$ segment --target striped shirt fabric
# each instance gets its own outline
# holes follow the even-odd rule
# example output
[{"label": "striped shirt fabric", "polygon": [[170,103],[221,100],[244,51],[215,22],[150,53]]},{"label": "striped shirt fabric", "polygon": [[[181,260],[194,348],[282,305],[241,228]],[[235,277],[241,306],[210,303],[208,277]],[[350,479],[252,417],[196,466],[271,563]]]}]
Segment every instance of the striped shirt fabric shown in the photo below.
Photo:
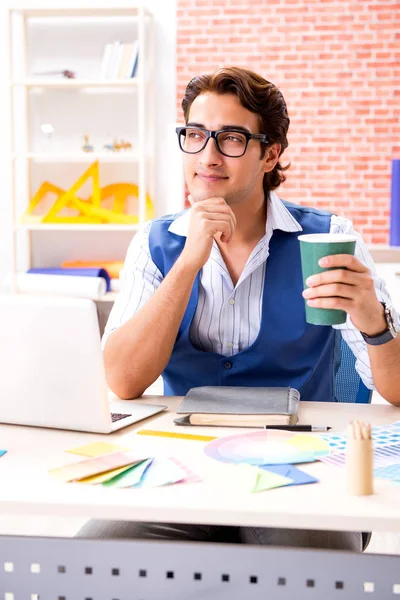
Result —
[{"label": "striped shirt fabric", "polygon": [[[215,241],[209,259],[200,272],[200,279],[198,305],[191,325],[190,336],[193,345],[199,349],[218,353],[225,356],[231,356],[246,349],[255,341],[260,329],[263,290],[270,240],[275,228],[289,232],[302,231],[301,227],[276,194],[272,192],[268,200],[266,227],[266,232],[252,252],[235,287]],[[121,277],[121,289],[111,311],[102,340],[103,348],[109,335],[128,320],[148,301],[164,278],[151,258],[148,240],[151,222],[147,222],[134,237],[129,247]],[[380,301],[392,304],[383,280],[377,276],[374,264],[365,244],[348,219],[333,215],[331,219],[330,232],[355,235],[357,239],[355,256],[369,268],[373,277],[377,296]],[[360,333],[353,325],[348,317],[346,323],[336,326],[356,357],[356,368],[365,385],[371,390],[375,390],[366,343]],[[176,218],[171,224],[169,230],[178,235],[186,237],[190,218],[190,209]]]}]

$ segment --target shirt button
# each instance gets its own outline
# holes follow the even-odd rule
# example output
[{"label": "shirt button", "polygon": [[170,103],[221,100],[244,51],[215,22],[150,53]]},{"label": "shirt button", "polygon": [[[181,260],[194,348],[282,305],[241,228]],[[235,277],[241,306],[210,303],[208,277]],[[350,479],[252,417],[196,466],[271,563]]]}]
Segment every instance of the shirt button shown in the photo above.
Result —
[{"label": "shirt button", "polygon": [[232,348],[233,347],[233,343],[232,342],[228,342],[227,345],[228,348]]},{"label": "shirt button", "polygon": [[224,363],[224,368],[228,370],[232,368],[232,363],[227,361],[227,362]]},{"label": "shirt button", "polygon": [[233,305],[235,304],[235,299],[231,298],[229,301],[230,304]]}]

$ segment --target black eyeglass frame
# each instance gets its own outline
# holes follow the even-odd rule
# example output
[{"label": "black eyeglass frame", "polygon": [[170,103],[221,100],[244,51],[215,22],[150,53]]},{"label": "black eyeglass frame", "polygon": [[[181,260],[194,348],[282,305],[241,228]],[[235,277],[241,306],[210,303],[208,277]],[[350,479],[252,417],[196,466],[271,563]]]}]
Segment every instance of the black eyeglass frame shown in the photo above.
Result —
[{"label": "black eyeglass frame", "polygon": [[[217,149],[221,154],[230,158],[240,158],[246,153],[249,141],[252,139],[259,141],[264,144],[268,145],[270,143],[266,134],[254,134],[238,129],[233,128],[218,130],[214,131],[199,127],[185,126],[176,128],[179,146],[182,152],[189,154],[196,154],[202,152],[206,146],[210,138],[213,138]],[[237,133],[245,136],[246,140],[246,144],[242,154],[231,156],[222,151],[219,146],[217,136],[221,133]],[[182,131],[186,130],[191,129],[206,133],[206,138],[202,148],[194,152],[189,152],[182,147],[181,138]]]}]

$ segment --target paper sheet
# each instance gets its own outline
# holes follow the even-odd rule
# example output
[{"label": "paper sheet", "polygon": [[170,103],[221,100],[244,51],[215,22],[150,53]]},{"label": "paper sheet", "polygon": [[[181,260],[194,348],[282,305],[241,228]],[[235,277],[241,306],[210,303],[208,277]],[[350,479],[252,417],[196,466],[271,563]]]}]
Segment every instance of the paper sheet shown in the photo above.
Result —
[{"label": "paper sheet", "polygon": [[85,478],[79,480],[80,483],[97,484],[103,483],[108,481],[134,467],[144,462],[144,459],[139,459],[132,464],[108,471],[95,475]]},{"label": "paper sheet", "polygon": [[267,471],[255,466],[244,463],[240,463],[232,466],[228,466],[224,469],[222,477],[222,482],[225,488],[231,488],[238,491],[249,492],[257,492],[292,484],[292,479]]},{"label": "paper sheet", "polygon": [[157,487],[171,484],[179,482],[185,479],[186,473],[184,469],[179,466],[173,461],[168,458],[155,458],[149,468],[144,473],[140,481],[135,487]]},{"label": "paper sheet", "polygon": [[106,292],[106,282],[104,278],[100,277],[91,277],[52,275],[21,273],[17,275],[17,287],[19,292],[36,294],[65,295],[76,297],[87,298],[95,300],[103,297]]},{"label": "paper sheet", "polygon": [[[373,460],[374,466],[374,475],[378,477],[393,478],[388,475],[396,472],[395,465],[400,465],[400,420],[388,425],[372,427]],[[323,438],[330,444],[331,452],[328,456],[319,458],[324,463],[343,468],[346,463],[347,434],[343,433],[336,434],[325,434]],[[385,467],[393,467],[393,469],[377,470]]]},{"label": "paper sheet", "polygon": [[185,474],[185,475],[184,479],[180,482],[178,483],[194,483],[199,482],[202,480],[198,473],[194,472],[191,468],[184,464],[175,457],[170,457],[168,458],[172,461],[182,469],[184,470]]},{"label": "paper sheet", "polygon": [[382,466],[374,470],[374,476],[380,478],[389,479],[400,483],[400,463],[396,463],[385,466]]},{"label": "paper sheet", "polygon": [[318,482],[319,480],[292,465],[267,465],[269,466],[260,467],[268,471],[289,478],[293,481],[289,485],[300,485]]},{"label": "paper sheet", "polygon": [[67,452],[84,456],[89,457],[95,457],[115,452],[125,452],[131,450],[128,448],[106,442],[95,442],[87,444],[81,446],[66,450]]},{"label": "paper sheet", "polygon": [[[374,448],[377,447],[400,444],[400,420],[388,425],[372,427],[372,439]],[[346,449],[347,439],[347,433],[330,433],[321,435],[322,438],[328,442],[331,448],[331,452],[341,452]]]},{"label": "paper sheet", "polygon": [[154,459],[150,458],[133,467],[107,481],[102,484],[107,487],[126,488],[132,487],[137,485],[140,481],[143,475]]},{"label": "paper sheet", "polygon": [[133,464],[138,459],[123,453],[117,452],[115,453],[106,455],[77,462],[53,469],[49,471],[51,475],[66,482],[75,481],[112,470],[121,467]]}]

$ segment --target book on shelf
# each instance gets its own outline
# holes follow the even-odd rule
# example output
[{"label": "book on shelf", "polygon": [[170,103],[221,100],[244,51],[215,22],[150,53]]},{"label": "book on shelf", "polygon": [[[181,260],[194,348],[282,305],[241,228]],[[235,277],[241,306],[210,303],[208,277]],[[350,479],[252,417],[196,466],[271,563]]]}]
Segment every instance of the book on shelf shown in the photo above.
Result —
[{"label": "book on shelf", "polygon": [[108,77],[108,70],[110,63],[111,65],[114,44],[112,43],[107,43],[104,47],[102,60],[100,70],[100,78],[103,79],[107,79]]},{"label": "book on shelf", "polygon": [[136,76],[138,61],[138,39],[132,42],[124,43],[119,40],[105,44],[103,51],[103,55],[100,70],[100,77],[103,79],[128,79]]}]

